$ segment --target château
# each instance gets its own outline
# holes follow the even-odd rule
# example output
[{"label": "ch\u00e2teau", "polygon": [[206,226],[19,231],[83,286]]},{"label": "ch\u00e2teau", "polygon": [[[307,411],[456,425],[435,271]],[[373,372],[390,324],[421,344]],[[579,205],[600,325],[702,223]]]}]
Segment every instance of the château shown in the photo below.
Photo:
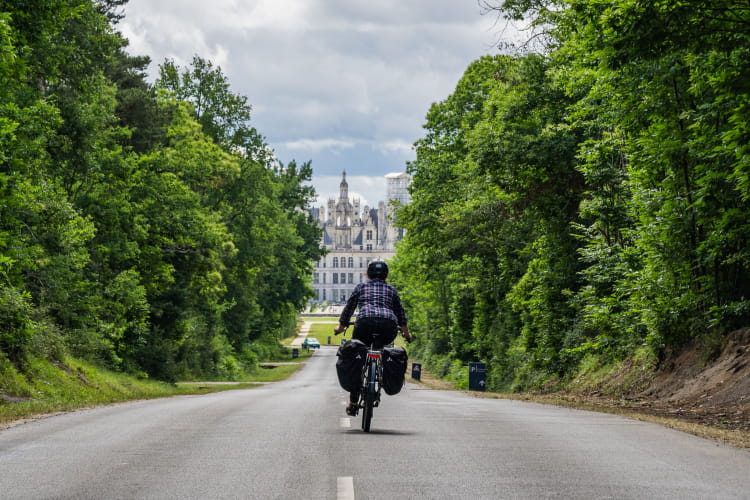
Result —
[{"label": "ch\u00e2teau", "polygon": [[387,201],[379,201],[377,207],[361,206],[358,198],[350,199],[345,170],[340,185],[338,198],[329,198],[327,208],[323,206],[312,210],[314,214],[323,230],[321,245],[329,252],[315,264],[313,276],[313,287],[317,297],[311,302],[336,304],[345,302],[357,284],[367,279],[366,270],[369,263],[373,260],[389,260],[395,253],[395,244],[403,237],[403,230],[393,224],[393,211],[396,206],[408,204],[410,200],[408,190],[410,176],[402,172],[385,175]]}]

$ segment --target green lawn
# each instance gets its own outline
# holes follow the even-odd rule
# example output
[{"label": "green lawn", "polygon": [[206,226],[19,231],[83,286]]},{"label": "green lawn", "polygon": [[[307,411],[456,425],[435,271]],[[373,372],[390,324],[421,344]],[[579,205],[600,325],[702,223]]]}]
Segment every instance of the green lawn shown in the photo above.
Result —
[{"label": "green lawn", "polygon": [[[238,382],[203,382],[171,384],[157,381],[140,379],[120,373],[110,372],[73,358],[68,358],[63,362],[52,363],[46,360],[33,358],[28,361],[27,374],[21,375],[6,362],[0,362],[0,425],[20,419],[41,415],[138,399],[146,399],[185,394],[200,394],[231,389],[247,389],[258,387],[261,383],[278,381],[286,378],[302,367],[302,363],[276,364],[261,365]],[[300,361],[311,354],[301,351]]]},{"label": "green lawn", "polygon": [[310,337],[314,337],[324,344],[328,343],[328,337],[331,337],[331,344],[339,344],[342,338],[351,338],[352,327],[351,327],[342,335],[334,335],[333,330],[336,326],[336,324],[326,323],[312,323],[308,335]]},{"label": "green lawn", "polygon": [[301,321],[314,322],[335,322],[337,323],[339,318],[336,316],[329,316],[331,317],[325,316],[327,317],[300,317]]}]

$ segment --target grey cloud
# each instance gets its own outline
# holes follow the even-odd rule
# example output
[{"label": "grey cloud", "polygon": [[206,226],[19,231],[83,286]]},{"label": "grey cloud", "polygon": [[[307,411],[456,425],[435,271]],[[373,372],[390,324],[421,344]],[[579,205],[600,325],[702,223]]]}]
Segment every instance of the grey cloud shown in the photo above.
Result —
[{"label": "grey cloud", "polygon": [[125,11],[124,32],[130,34],[134,53],[149,55],[158,64],[167,56],[185,65],[195,54],[212,59],[228,76],[235,92],[245,95],[253,106],[253,122],[284,161],[312,159],[315,172],[328,171],[335,176],[343,166],[352,174],[377,175],[404,169],[404,162],[411,157],[406,146],[421,137],[421,126],[431,103],[445,98],[453,90],[458,79],[471,61],[493,50],[488,46],[494,41],[493,20],[481,15],[477,0],[286,0],[245,1],[221,0],[131,0]]}]

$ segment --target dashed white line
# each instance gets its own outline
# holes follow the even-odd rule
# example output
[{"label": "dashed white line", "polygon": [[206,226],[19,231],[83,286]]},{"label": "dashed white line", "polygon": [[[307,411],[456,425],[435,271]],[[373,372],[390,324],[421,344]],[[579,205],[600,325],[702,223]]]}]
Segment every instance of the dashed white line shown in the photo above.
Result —
[{"label": "dashed white line", "polygon": [[337,477],[337,500],[354,500],[354,494],[353,477],[349,476],[345,477]]}]

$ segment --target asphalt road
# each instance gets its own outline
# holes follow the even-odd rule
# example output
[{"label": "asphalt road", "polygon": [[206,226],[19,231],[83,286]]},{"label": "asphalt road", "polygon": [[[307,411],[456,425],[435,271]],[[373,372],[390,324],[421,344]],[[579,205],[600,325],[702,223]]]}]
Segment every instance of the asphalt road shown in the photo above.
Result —
[{"label": "asphalt road", "polygon": [[344,416],[345,393],[337,387],[334,348],[323,348],[307,362],[307,366],[289,380],[254,389],[129,403],[60,415],[0,431],[0,498],[111,499],[123,498],[378,499],[528,499],[551,498],[600,499],[691,499],[750,498],[750,453],[657,426],[610,415],[520,402],[477,398],[460,393],[429,390],[409,383],[399,396],[387,397],[375,412],[370,434],[360,431],[360,420]]}]

